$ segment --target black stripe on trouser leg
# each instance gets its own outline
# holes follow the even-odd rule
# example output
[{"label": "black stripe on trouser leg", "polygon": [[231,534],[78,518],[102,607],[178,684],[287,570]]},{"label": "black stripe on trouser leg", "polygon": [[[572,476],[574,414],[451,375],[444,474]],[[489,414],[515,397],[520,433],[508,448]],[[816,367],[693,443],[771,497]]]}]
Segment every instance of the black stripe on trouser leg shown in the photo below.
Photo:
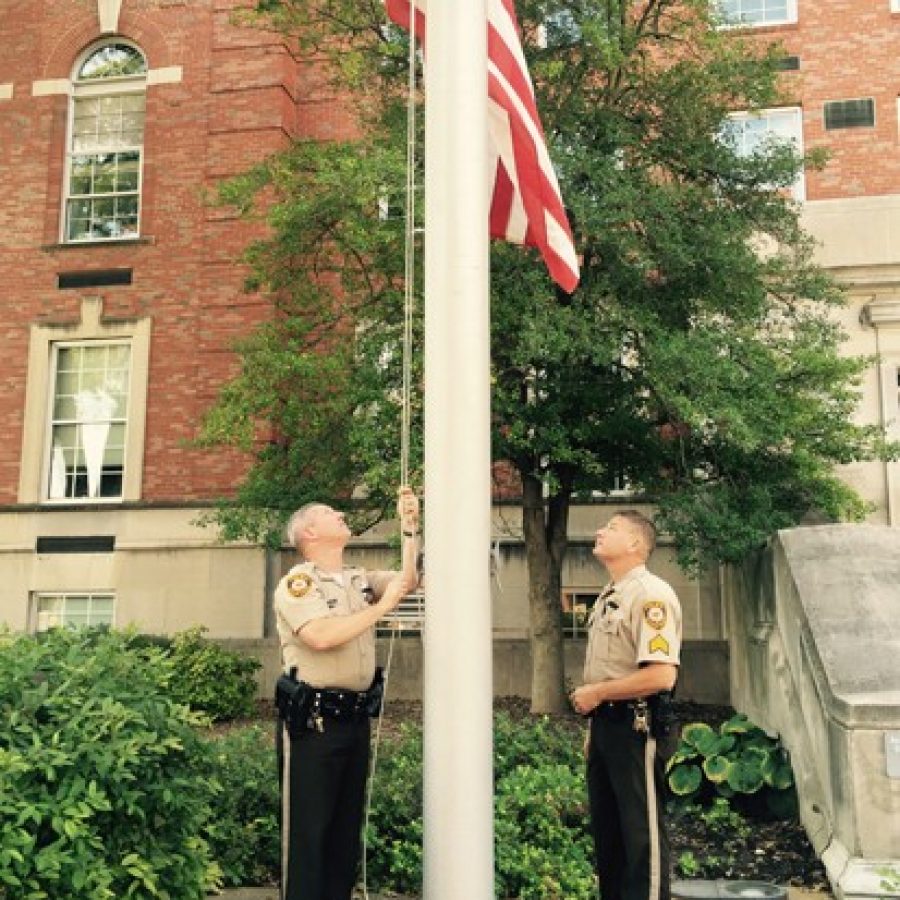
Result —
[{"label": "black stripe on trouser leg", "polygon": [[618,722],[594,718],[591,723],[591,739],[587,770],[588,789],[597,868],[603,900],[670,900],[669,847],[662,809],[665,761],[652,740],[634,731],[630,721]]},{"label": "black stripe on trouser leg", "polygon": [[282,900],[349,900],[357,876],[369,759],[369,720],[365,719],[356,723],[325,720],[324,732],[304,731],[290,742],[290,770],[285,781],[289,786],[286,817],[287,829],[283,839],[287,852],[282,885]]}]

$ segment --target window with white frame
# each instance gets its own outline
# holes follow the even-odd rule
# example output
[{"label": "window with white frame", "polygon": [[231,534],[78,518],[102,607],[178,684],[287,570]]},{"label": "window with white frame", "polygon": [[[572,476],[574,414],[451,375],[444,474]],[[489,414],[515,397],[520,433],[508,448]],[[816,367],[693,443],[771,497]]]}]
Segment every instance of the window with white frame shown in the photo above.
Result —
[{"label": "window with white frame", "polygon": [[63,241],[76,242],[136,238],[139,233],[140,191],[144,133],[147,63],[142,51],[128,44],[118,41],[93,48],[74,70],[70,114]]},{"label": "window with white frame", "polygon": [[115,596],[111,593],[79,592],[42,592],[33,595],[34,631],[41,632],[52,628],[63,627],[73,628],[114,624],[114,614]]},{"label": "window with white frame", "polygon": [[[739,156],[750,156],[763,149],[767,143],[774,141],[793,143],[796,154],[803,155],[802,110],[798,107],[764,110],[757,113],[735,113],[729,116],[724,131],[724,136],[732,145]],[[805,200],[805,177],[801,171],[792,189],[793,197],[798,200]]]},{"label": "window with white frame", "polygon": [[46,499],[60,501],[122,499],[125,470],[125,449],[131,352],[130,341],[95,341],[76,343],[58,343],[53,345],[53,386],[46,488]]},{"label": "window with white frame", "polygon": [[797,0],[716,0],[719,14],[724,24],[734,26],[755,26],[776,25],[793,23],[797,21]]},{"label": "window with white frame", "polygon": [[599,593],[599,588],[583,587],[562,589],[563,636],[567,638],[581,638],[586,636],[588,631],[588,620]]}]

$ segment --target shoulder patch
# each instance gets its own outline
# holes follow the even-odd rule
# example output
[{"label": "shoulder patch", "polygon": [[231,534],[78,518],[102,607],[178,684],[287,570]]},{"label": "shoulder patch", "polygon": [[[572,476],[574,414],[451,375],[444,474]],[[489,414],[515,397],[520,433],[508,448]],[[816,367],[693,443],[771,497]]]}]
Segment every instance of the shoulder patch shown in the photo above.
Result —
[{"label": "shoulder patch", "polygon": [[654,600],[643,603],[643,616],[647,624],[652,628],[659,631],[665,628],[667,620],[667,606],[664,601]]},{"label": "shoulder patch", "polygon": [[294,598],[301,598],[307,594],[313,586],[313,582],[311,577],[305,573],[301,573],[288,578],[286,585],[288,591]]}]

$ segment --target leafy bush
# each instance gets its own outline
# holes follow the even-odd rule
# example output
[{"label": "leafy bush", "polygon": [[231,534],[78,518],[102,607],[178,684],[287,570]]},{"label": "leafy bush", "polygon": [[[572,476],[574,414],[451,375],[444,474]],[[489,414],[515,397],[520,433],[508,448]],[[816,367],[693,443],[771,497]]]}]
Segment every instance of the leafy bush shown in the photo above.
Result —
[{"label": "leafy bush", "polygon": [[[593,898],[595,885],[580,745],[567,731],[545,718],[529,722],[520,722],[501,712],[495,716],[495,828],[498,895],[524,898]],[[422,881],[422,736],[420,727],[404,724],[397,737],[381,747],[373,788],[373,803],[367,835],[368,851],[367,879],[370,890],[393,891],[402,894],[420,894]]]},{"label": "leafy bush", "polygon": [[199,900],[218,880],[218,872],[202,834],[210,811],[208,798],[215,791],[209,750],[197,733],[203,719],[167,696],[173,664],[159,649],[131,647],[128,634],[56,630],[40,637],[0,634],[0,896],[13,900],[65,897],[70,900],[152,897],[173,900]]},{"label": "leafy bush", "polygon": [[787,753],[777,738],[772,738],[742,715],[735,715],[716,729],[705,723],[697,722],[683,726],[680,744],[668,763],[668,783],[673,794],[682,804],[705,803],[717,796],[738,804],[744,811],[754,814],[788,818],[796,814],[796,798],[793,775]]},{"label": "leafy bush", "polygon": [[196,627],[176,634],[171,638],[170,653],[174,666],[174,673],[170,686],[172,698],[208,715],[214,721],[230,720],[252,715],[255,711],[256,683],[255,674],[261,665],[257,660],[246,657],[204,638],[205,628]]},{"label": "leafy bush", "polygon": [[262,885],[276,880],[280,865],[279,796],[278,776],[272,734],[257,726],[251,726],[211,740],[217,781],[222,789],[213,797],[211,821],[207,835],[212,855],[222,870],[222,881],[227,886]]},{"label": "leafy bush", "polygon": [[423,798],[422,781],[422,734],[420,726],[403,723],[396,737],[381,743],[372,785],[372,803],[366,833],[367,880],[369,889],[388,889],[401,894],[420,894],[422,879],[422,844],[423,834],[422,811]]},{"label": "leafy bush", "polygon": [[594,898],[593,845],[588,829],[588,813],[583,773],[568,766],[551,762],[540,762],[533,766],[520,765],[497,783],[495,804],[497,879],[500,896],[534,900],[545,898]]}]

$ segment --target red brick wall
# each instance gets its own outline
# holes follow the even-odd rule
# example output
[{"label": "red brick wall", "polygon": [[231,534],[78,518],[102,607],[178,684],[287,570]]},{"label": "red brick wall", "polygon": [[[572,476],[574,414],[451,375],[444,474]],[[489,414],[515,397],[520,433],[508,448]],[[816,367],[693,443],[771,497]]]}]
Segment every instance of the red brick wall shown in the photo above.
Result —
[{"label": "red brick wall", "polygon": [[[348,116],[307,62],[300,60],[280,36],[231,24],[231,14],[241,0],[123,0],[119,32],[145,50],[150,69],[183,66],[182,82],[148,86],[140,243],[61,247],[59,233],[68,99],[63,96],[33,97],[32,81],[69,77],[78,54],[99,37],[95,0],[0,0],[0,84],[14,83],[13,99],[0,101],[0,341],[4,362],[0,377],[0,505],[17,500],[29,325],[78,320],[82,296],[103,297],[106,317],[151,316],[152,332],[142,498],[147,501],[208,499],[228,493],[247,465],[237,454],[188,450],[183,443],[195,435],[198,421],[235,363],[230,344],[267,313],[264,303],[241,292],[243,272],[234,261],[253,233],[250,225],[201,202],[202,191],[286,143],[291,135],[341,136],[352,126]],[[133,285],[82,290],[58,290],[59,271],[132,267]]]},{"label": "red brick wall", "polygon": [[[780,40],[788,54],[800,57],[800,70],[784,74],[783,84],[790,101],[802,106],[806,150],[824,146],[831,154],[824,171],[807,173],[807,200],[814,200],[900,193],[900,147],[898,143],[897,99],[900,94],[900,14],[890,12],[890,0],[798,0],[798,23],[789,26],[754,29],[760,40]],[[826,101],[874,97],[876,126],[824,131],[824,105]]]}]

